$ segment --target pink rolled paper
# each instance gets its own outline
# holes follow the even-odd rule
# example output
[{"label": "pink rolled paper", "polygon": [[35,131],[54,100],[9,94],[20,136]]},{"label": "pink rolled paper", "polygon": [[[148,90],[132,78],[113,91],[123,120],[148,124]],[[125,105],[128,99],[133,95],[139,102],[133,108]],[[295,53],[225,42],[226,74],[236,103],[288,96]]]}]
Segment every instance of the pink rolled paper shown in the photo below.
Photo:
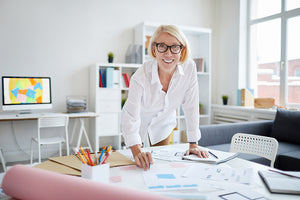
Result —
[{"label": "pink rolled paper", "polygon": [[110,184],[101,183],[78,177],[66,175],[44,170],[21,165],[16,165],[8,170],[5,175],[2,184],[2,188],[5,194],[16,199],[27,200],[64,200],[68,199],[77,200],[87,199],[91,200],[94,199],[117,200],[123,199],[128,200],[136,199],[143,200],[171,200],[172,198],[148,192],[145,192],[121,187]]}]

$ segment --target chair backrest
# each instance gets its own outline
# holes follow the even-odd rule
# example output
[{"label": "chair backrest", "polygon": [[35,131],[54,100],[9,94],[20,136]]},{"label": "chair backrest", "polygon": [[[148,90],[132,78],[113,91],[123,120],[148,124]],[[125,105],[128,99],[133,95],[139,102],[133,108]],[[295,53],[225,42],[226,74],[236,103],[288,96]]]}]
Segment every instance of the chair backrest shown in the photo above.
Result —
[{"label": "chair backrest", "polygon": [[230,151],[233,152],[245,153],[257,155],[265,158],[271,161],[270,167],[274,167],[274,164],[278,148],[278,143],[276,139],[275,138],[257,135],[242,133],[236,133],[232,138],[231,142]]},{"label": "chair backrest", "polygon": [[59,116],[44,117],[39,117],[38,120],[38,128],[56,127],[67,127],[69,119],[67,115],[61,115]]}]

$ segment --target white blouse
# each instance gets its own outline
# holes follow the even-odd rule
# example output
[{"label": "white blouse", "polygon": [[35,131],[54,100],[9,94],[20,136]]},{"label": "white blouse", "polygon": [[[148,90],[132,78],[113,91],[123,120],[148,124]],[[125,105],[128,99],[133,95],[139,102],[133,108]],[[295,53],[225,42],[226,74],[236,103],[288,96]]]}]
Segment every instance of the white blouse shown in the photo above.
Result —
[{"label": "white blouse", "polygon": [[126,146],[130,147],[137,144],[142,144],[147,138],[148,133],[151,144],[155,144],[167,138],[176,126],[176,109],[181,105],[184,112],[187,128],[187,140],[190,142],[197,142],[201,136],[199,128],[199,94],[197,74],[195,63],[191,60],[187,60],[184,64],[180,65],[178,64],[170,82],[167,93],[162,90],[162,86],[158,74],[158,65],[156,59],[143,64],[131,77],[128,97],[122,111],[122,123],[121,127]]}]

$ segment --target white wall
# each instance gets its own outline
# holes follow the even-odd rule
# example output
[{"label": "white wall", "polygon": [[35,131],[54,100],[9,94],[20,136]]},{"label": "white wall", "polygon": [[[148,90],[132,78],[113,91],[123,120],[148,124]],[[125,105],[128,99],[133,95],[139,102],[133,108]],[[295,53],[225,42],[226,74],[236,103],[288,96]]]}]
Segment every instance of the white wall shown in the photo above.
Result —
[{"label": "white wall", "polygon": [[[52,81],[53,107],[55,111],[65,111],[65,98],[69,95],[88,95],[88,65],[97,62],[107,62],[107,53],[112,50],[115,54],[115,62],[124,62],[127,48],[133,41],[133,27],[144,21],[166,24],[170,23],[189,26],[195,26],[213,29],[213,45],[220,45],[215,52],[219,55],[220,59],[213,55],[213,69],[216,64],[222,66],[214,69],[213,84],[213,101],[216,102],[216,92],[229,93],[230,89],[223,86],[221,82],[228,78],[228,70],[231,70],[236,63],[231,58],[231,52],[236,53],[234,48],[236,41],[227,39],[236,37],[230,32],[235,28],[232,24],[227,28],[227,20],[235,20],[235,14],[230,8],[237,0],[224,1],[218,0],[132,0],[30,0],[23,1],[19,0],[0,0],[0,75],[31,76],[50,76]],[[36,121],[20,121],[18,122],[0,122],[0,145],[3,149],[8,161],[23,160],[29,160],[30,137],[36,134]],[[216,23],[220,23],[220,36],[218,42],[214,42]],[[236,82],[230,78],[229,86],[233,87]]]},{"label": "white wall", "polygon": [[245,4],[247,0],[228,0],[224,1],[220,0],[216,2],[216,11],[215,9],[216,16],[215,27],[214,31],[216,32],[213,48],[214,48],[213,53],[215,58],[212,71],[212,104],[222,104],[221,96],[225,94],[229,96],[229,104],[236,105],[237,101],[237,89],[244,88],[246,83],[245,76],[246,78],[245,49],[245,35],[239,35],[241,34],[245,34],[245,22],[240,20],[240,3]]}]

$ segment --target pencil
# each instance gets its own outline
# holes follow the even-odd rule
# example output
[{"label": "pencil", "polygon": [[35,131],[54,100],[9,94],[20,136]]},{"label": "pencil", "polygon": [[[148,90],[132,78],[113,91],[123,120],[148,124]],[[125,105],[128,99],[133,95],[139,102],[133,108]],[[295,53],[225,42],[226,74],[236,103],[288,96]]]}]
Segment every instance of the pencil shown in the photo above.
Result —
[{"label": "pencil", "polygon": [[101,164],[104,164],[106,159],[107,159],[111,152],[112,148],[112,147],[110,144],[107,150],[106,149],[106,154],[103,160],[102,162],[101,160]]},{"label": "pencil", "polygon": [[95,163],[96,166],[98,163],[98,157],[97,150],[94,155]]},{"label": "pencil", "polygon": [[77,152],[77,153],[79,157],[82,162],[82,163],[87,164],[86,162],[79,152]]},{"label": "pencil", "polygon": [[105,162],[111,153],[110,151],[109,151],[104,158],[102,162],[101,160],[101,164],[105,164]]},{"label": "pencil", "polygon": [[72,149],[76,152],[74,153],[77,153],[80,160],[85,164],[87,164],[83,157],[82,157],[80,153],[76,147],[75,147]]},{"label": "pencil", "polygon": [[215,157],[217,160],[218,158],[218,157],[210,151],[208,151],[208,153]]},{"label": "pencil", "polygon": [[88,165],[92,166],[92,165],[89,161],[89,159],[86,154],[82,147],[80,147],[82,153],[86,159],[88,164]]},{"label": "pencil", "polygon": [[[151,166],[151,163],[149,163],[149,170]],[[153,152],[153,151],[152,149],[151,152],[151,156]]]},{"label": "pencil", "polygon": [[108,148],[107,148],[105,153],[108,153],[112,148],[111,144],[110,146],[109,144]]},{"label": "pencil", "polygon": [[103,147],[101,154],[99,156],[98,163],[101,164],[101,159],[103,155],[106,150],[106,147]]},{"label": "pencil", "polygon": [[87,154],[89,159],[92,166],[95,166],[94,162],[92,160],[90,153],[88,149],[86,149]]}]

